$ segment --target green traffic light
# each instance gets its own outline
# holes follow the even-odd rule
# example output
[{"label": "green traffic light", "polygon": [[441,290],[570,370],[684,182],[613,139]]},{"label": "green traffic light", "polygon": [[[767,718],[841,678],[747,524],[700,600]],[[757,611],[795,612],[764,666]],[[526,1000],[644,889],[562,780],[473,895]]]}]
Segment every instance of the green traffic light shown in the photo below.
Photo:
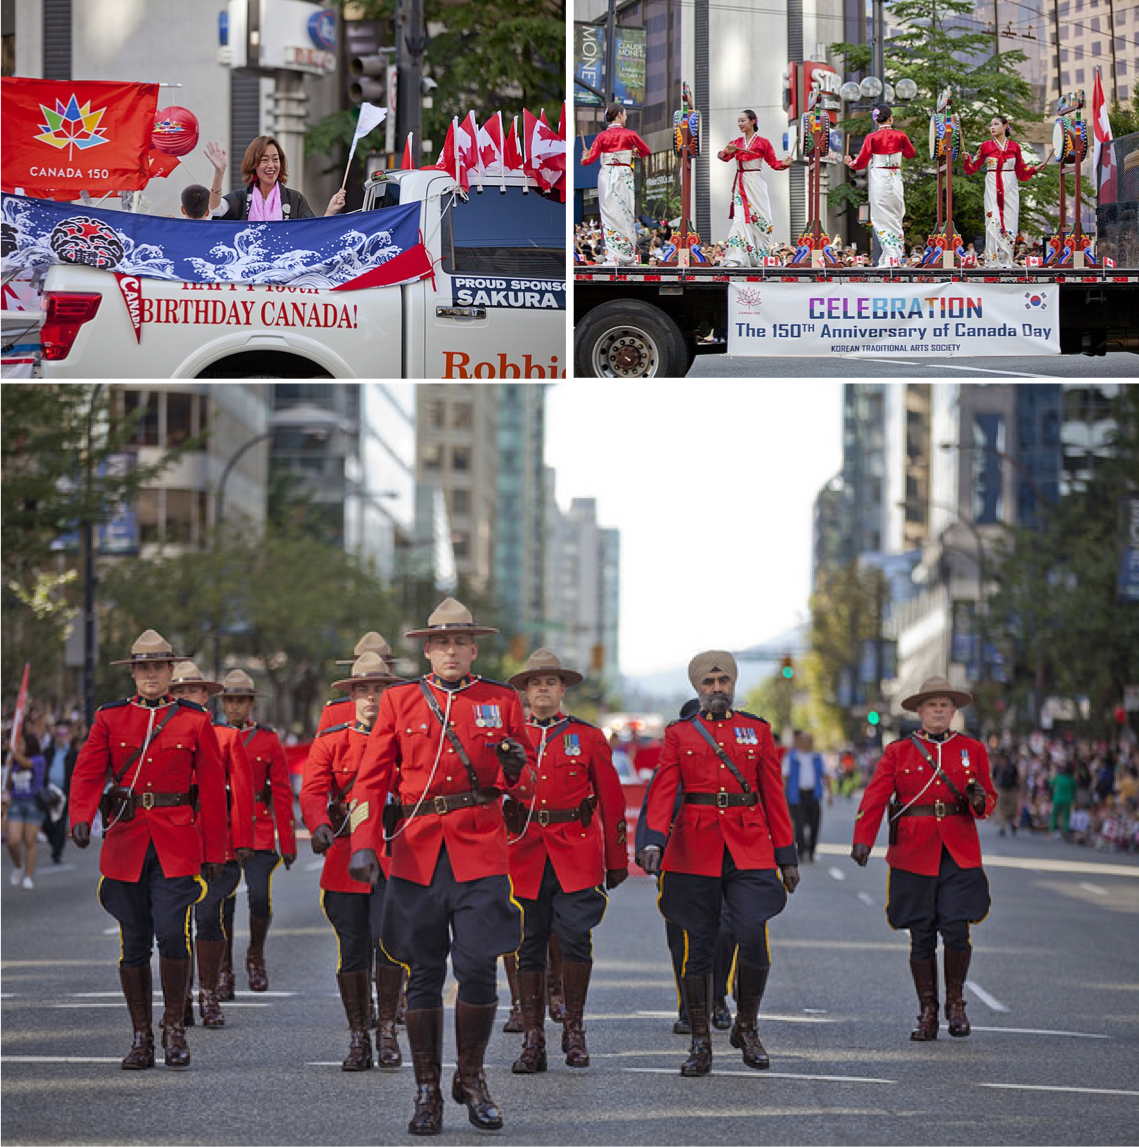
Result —
[{"label": "green traffic light", "polygon": [[880,721],[880,714],[876,711],[870,711],[867,715],[867,720],[870,725],[877,726]]},{"label": "green traffic light", "polygon": [[782,676],[786,679],[792,679],[794,675],[794,669],[790,666],[785,666],[782,670]]}]

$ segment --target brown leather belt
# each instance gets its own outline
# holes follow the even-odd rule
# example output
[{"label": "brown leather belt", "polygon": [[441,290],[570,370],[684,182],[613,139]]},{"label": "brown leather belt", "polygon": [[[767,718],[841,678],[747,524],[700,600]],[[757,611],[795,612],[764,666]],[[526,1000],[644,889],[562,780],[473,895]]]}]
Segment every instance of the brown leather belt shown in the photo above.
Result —
[{"label": "brown leather belt", "polygon": [[263,789],[259,790],[254,794],[256,802],[270,805],[272,798],[272,792],[271,785],[268,781]]},{"label": "brown leather belt", "polygon": [[192,794],[188,792],[155,792],[148,791],[140,793],[132,793],[131,798],[132,807],[148,809],[156,807],[168,807],[190,805],[193,800]]},{"label": "brown leather belt", "polygon": [[909,806],[897,815],[902,816],[935,816],[939,818],[957,815],[970,815],[970,811],[966,806],[953,802],[937,801],[931,804],[922,804]]},{"label": "brown leather belt", "polygon": [[420,802],[401,805],[401,815],[405,818],[432,814],[443,815],[455,810],[492,803],[500,795],[496,788],[474,792],[470,791],[454,794],[427,796]]},{"label": "brown leather belt", "polygon": [[581,806],[567,809],[544,809],[535,811],[532,819],[541,826],[545,826],[549,824],[567,823],[581,820]]},{"label": "brown leather belt", "polygon": [[750,793],[731,793],[727,792],[711,793],[685,793],[684,802],[690,804],[712,806],[720,808],[745,806],[750,807],[758,804],[758,794],[754,792]]}]

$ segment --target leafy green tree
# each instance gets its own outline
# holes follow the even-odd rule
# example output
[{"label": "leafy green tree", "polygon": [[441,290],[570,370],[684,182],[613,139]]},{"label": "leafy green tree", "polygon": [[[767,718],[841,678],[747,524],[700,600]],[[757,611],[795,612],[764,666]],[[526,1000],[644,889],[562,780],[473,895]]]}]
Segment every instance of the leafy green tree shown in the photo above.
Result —
[{"label": "leafy green tree", "polygon": [[1113,139],[1139,131],[1139,80],[1137,80],[1133,88],[1129,107],[1123,106],[1119,100],[1114,100],[1109,109],[1109,118]]},{"label": "leafy green tree", "polygon": [[[894,0],[889,9],[897,28],[884,44],[885,70],[892,84],[909,77],[918,85],[918,95],[911,103],[894,106],[895,126],[909,134],[919,158],[903,165],[906,199],[905,233],[909,243],[921,245],[936,226],[936,165],[928,156],[928,123],[942,91],[950,85],[954,93],[953,111],[959,115],[970,155],[988,135],[988,122],[998,112],[1011,120],[1013,129],[1041,120],[1030,85],[1017,68],[1028,58],[1020,50],[994,53],[992,34],[975,31],[973,22],[957,22],[957,18],[971,16],[976,8],[970,0]],[[1057,220],[1058,169],[1052,166],[1021,186],[1020,229],[1027,232],[1052,230]],[[953,218],[965,242],[985,231],[984,176],[965,177],[961,160],[954,167]],[[831,45],[831,52],[843,57],[847,72],[871,72],[871,47],[842,41]],[[841,184],[827,195],[831,205],[850,212],[867,199],[866,194],[848,184]],[[875,126],[868,111],[844,120],[841,127],[855,136],[864,136]]]},{"label": "leafy green tree", "polygon": [[991,629],[1011,660],[1011,679],[1006,692],[1021,727],[1030,727],[1041,702],[1048,696],[1088,699],[1088,715],[1082,731],[1104,737],[1112,731],[1112,711],[1122,700],[1124,687],[1139,680],[1139,605],[1118,601],[1117,584],[1121,555],[1120,500],[1139,495],[1139,388],[1124,386],[1112,405],[1116,424],[1112,449],[1086,487],[1054,504],[1038,530],[1011,530],[996,560],[994,582],[998,588],[988,602]]}]

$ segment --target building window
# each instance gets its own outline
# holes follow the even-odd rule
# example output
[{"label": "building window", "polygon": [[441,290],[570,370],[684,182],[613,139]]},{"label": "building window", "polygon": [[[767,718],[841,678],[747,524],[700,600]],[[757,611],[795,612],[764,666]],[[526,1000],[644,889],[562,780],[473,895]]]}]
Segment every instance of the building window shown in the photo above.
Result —
[{"label": "building window", "polygon": [[140,491],[137,510],[140,542],[144,544],[159,542],[159,517],[158,500],[159,492],[155,489],[145,489]]},{"label": "building window", "polygon": [[193,435],[194,396],[188,393],[176,392],[166,392],[166,444],[171,447],[179,445]]},{"label": "building window", "polygon": [[155,446],[159,445],[159,393],[154,391],[145,391],[128,390],[123,393],[123,410],[126,417],[140,417],[135,432],[134,441],[135,445]]},{"label": "building window", "polygon": [[1076,83],[1081,84],[1085,82],[1085,69],[1081,68],[1076,69],[1075,76]]},{"label": "building window", "polygon": [[469,402],[457,402],[453,404],[451,415],[452,419],[452,429],[470,430],[473,426],[473,405]]},{"label": "building window", "polygon": [[166,489],[165,494],[165,521],[164,542],[182,545],[190,545],[198,534],[196,518],[200,505],[197,491],[178,489]]},{"label": "building window", "polygon": [[420,452],[421,463],[424,471],[441,471],[443,458],[443,446],[439,443],[424,444]]},{"label": "building window", "polygon": [[469,514],[471,505],[470,490],[463,488],[456,488],[451,491],[451,510],[454,515],[464,515]]},{"label": "building window", "polygon": [[451,468],[453,472],[466,472],[470,470],[471,453],[470,448],[463,446],[456,446],[452,448],[451,461]]}]

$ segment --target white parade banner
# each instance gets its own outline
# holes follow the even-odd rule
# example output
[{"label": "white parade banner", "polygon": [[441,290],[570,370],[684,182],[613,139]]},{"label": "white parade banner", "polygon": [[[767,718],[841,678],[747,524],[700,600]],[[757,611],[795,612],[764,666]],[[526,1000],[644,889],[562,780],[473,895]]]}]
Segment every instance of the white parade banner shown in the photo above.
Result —
[{"label": "white parade banner", "polygon": [[728,354],[741,356],[910,357],[1059,355],[1059,286],[950,282],[939,284],[889,283],[787,283],[758,281],[729,281]]}]

